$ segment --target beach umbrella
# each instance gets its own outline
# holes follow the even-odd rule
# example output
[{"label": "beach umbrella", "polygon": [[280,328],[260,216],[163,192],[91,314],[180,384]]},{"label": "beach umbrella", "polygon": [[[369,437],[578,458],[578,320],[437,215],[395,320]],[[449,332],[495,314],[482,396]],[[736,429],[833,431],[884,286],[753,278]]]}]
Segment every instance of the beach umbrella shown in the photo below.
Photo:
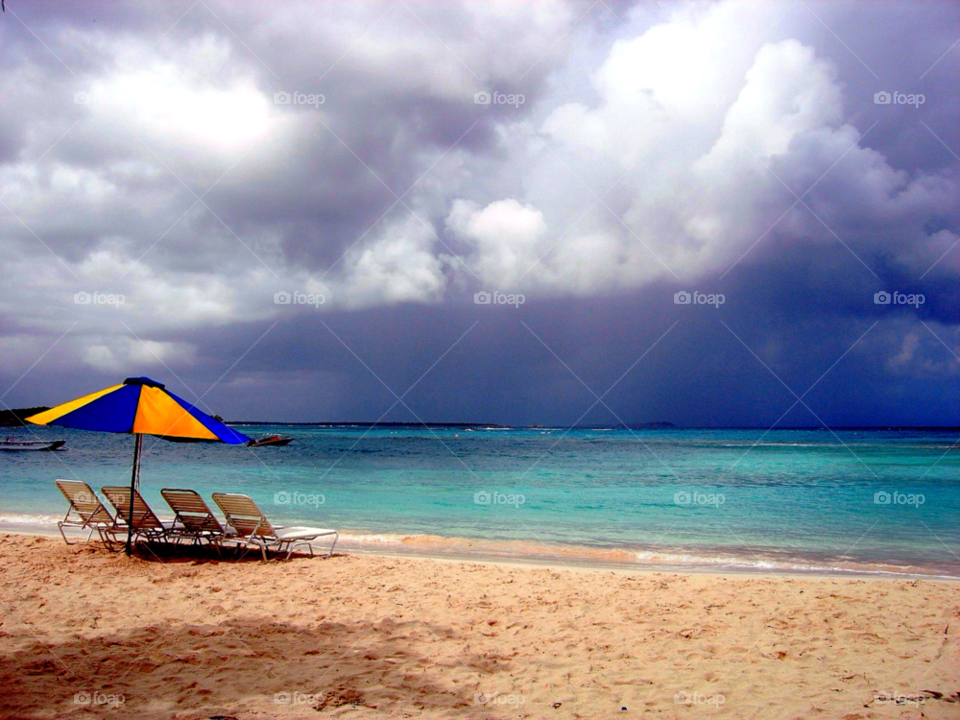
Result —
[{"label": "beach umbrella", "polygon": [[[248,437],[227,426],[217,418],[211,417],[166,389],[163,384],[146,377],[128,378],[122,383],[73,400],[27,418],[28,422],[39,425],[68,427],[76,429],[129,434],[135,435],[134,454],[130,488],[135,491],[139,486],[140,461],[143,435],[151,435],[178,442],[222,442],[230,444],[244,444],[250,441]],[[128,531],[126,551],[129,556],[131,550],[132,527]],[[131,491],[130,516],[133,520],[134,497]]]}]

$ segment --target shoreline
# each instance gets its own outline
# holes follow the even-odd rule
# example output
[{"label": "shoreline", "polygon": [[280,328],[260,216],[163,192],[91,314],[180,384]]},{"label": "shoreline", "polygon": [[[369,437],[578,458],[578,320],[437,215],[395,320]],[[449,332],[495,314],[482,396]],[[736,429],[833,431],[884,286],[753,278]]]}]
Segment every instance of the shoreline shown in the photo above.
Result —
[{"label": "shoreline", "polygon": [[[739,563],[730,554],[698,555],[695,549],[671,548],[640,552],[625,548],[590,548],[582,546],[449,537],[430,535],[397,535],[386,533],[375,534],[343,530],[337,545],[337,553],[389,558],[402,558],[481,563],[503,566],[555,569],[611,571],[623,574],[638,573],[656,573],[760,577],[804,577],[907,580],[919,579],[943,582],[960,582],[960,571],[953,575],[941,568],[876,564],[818,565],[796,558],[779,560],[755,558],[754,564]],[[0,513],[0,533],[28,536],[61,538],[55,522],[10,522],[10,513]],[[81,539],[85,536],[68,529],[68,537]],[[676,558],[681,552],[686,562],[677,562]]]}]

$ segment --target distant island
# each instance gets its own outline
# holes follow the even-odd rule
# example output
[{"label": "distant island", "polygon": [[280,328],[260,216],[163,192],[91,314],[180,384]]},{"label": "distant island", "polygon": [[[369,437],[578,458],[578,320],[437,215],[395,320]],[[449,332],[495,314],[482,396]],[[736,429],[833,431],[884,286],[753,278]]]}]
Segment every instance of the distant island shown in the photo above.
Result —
[{"label": "distant island", "polygon": [[23,427],[28,424],[23,419],[50,409],[49,407],[38,407],[7,410],[0,410],[0,427]]},{"label": "distant island", "polygon": [[[635,430],[665,430],[710,431],[740,430],[747,431],[798,431],[802,432],[821,431],[825,432],[834,431],[913,431],[960,432],[960,426],[953,425],[933,426],[909,426],[887,425],[865,426],[836,426],[829,428],[822,426],[776,426],[772,428],[765,426],[717,426],[677,425],[668,421],[659,421],[646,423],[603,425],[605,424],[577,425],[577,429],[594,430],[628,429]],[[375,422],[371,421],[301,422],[255,420],[228,420],[227,425],[313,427],[341,428],[346,427],[368,428],[373,427],[414,428],[426,426],[431,428],[478,429],[569,429],[570,426],[533,424],[527,425],[510,425],[494,423],[462,422],[457,423],[445,422]]]},{"label": "distant island", "polygon": [[427,422],[423,423],[417,422],[375,422],[369,421],[309,422],[271,421],[257,420],[246,420],[240,421],[230,420],[224,422],[229,425],[261,425],[327,427],[418,427],[425,425],[430,427],[447,428],[497,428],[507,429],[518,426],[501,425],[494,423],[475,423],[471,422],[461,423]]},{"label": "distant island", "polygon": [[[541,429],[546,427],[553,428],[560,426],[545,426],[540,424],[524,425],[507,425],[495,423],[464,422],[460,423],[438,422],[381,422],[359,421],[321,422],[301,422],[250,420],[239,421],[231,420],[225,422],[229,425],[274,425],[314,427],[420,427],[424,426],[439,428],[451,428],[460,429],[475,428],[498,429]],[[665,421],[626,425],[631,429],[677,429],[675,424]],[[624,427],[620,425],[582,425],[577,427],[584,429],[607,429]]]}]

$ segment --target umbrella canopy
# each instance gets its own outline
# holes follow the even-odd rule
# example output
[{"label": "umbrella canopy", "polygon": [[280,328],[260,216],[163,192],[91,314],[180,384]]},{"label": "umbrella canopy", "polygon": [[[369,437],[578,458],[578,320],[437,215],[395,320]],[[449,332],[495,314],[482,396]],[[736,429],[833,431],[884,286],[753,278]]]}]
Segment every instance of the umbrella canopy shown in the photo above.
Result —
[{"label": "umbrella canopy", "polygon": [[249,438],[204,413],[186,401],[165,389],[164,385],[146,377],[127,378],[122,384],[110,387],[73,400],[27,418],[28,422],[39,425],[52,425],[77,429],[119,433],[156,435],[163,438],[242,444],[249,442]]},{"label": "umbrella canopy", "polygon": [[[73,400],[27,418],[28,422],[39,425],[51,425],[86,430],[132,434],[136,436],[130,489],[135,490],[139,484],[140,459],[143,435],[147,434],[178,442],[222,442],[230,444],[247,444],[250,439],[165,389],[164,385],[146,377],[127,378],[122,384],[110,387]],[[127,553],[131,552],[134,495],[131,491],[130,516],[131,523],[128,528]]]}]

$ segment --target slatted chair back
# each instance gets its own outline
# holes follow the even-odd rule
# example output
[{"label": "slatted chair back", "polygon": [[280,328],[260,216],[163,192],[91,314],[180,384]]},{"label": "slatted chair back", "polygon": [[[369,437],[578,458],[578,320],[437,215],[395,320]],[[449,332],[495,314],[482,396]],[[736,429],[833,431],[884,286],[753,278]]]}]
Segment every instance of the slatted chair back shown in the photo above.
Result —
[{"label": "slatted chair back", "polygon": [[189,533],[198,535],[208,533],[223,535],[224,529],[218,519],[213,514],[201,496],[195,491],[188,489],[165,488],[161,490],[161,494],[175,514],[175,520]]},{"label": "slatted chair back", "polygon": [[276,531],[251,498],[245,495],[228,493],[213,493],[213,499],[223,512],[228,522],[237,532],[242,537],[254,536],[264,538],[277,538]]},{"label": "slatted chair back", "polygon": [[85,482],[63,479],[56,479],[56,485],[70,504],[70,511],[76,512],[84,525],[100,523],[109,524],[114,523],[114,518],[89,486]]},{"label": "slatted chair back", "polygon": [[138,491],[133,491],[134,500],[132,522],[130,516],[130,498],[131,488],[123,486],[109,486],[100,488],[103,494],[117,510],[118,519],[136,531],[154,531],[165,532],[165,527],[150,507],[145,502]]}]

